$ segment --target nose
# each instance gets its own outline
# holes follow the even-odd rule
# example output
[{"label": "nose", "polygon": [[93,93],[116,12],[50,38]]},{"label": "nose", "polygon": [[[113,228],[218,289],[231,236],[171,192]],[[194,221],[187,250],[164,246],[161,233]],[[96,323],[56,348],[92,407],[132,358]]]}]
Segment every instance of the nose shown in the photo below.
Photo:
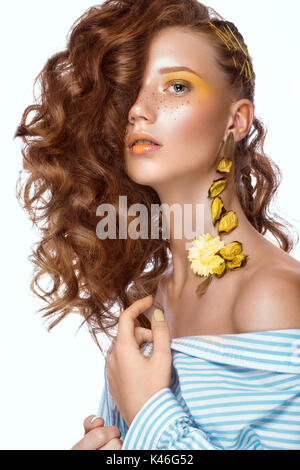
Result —
[{"label": "nose", "polygon": [[155,113],[154,109],[155,109],[154,97],[148,93],[141,91],[138,96],[135,102],[130,109],[128,116],[129,123],[133,123],[140,119],[152,122],[155,120]]}]

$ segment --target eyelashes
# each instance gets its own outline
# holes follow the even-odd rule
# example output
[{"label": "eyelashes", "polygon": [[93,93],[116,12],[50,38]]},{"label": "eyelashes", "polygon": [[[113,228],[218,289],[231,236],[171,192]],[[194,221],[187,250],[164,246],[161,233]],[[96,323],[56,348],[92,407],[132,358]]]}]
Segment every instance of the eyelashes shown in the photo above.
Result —
[{"label": "eyelashes", "polygon": [[[186,88],[186,90],[177,92],[176,91],[172,93],[171,91],[171,94],[180,96],[187,93],[187,92],[191,90],[191,86],[188,82],[181,80],[175,79],[168,82],[168,86],[167,89],[168,89],[175,86],[175,85],[179,85]],[[176,90],[174,87],[173,90]]]}]

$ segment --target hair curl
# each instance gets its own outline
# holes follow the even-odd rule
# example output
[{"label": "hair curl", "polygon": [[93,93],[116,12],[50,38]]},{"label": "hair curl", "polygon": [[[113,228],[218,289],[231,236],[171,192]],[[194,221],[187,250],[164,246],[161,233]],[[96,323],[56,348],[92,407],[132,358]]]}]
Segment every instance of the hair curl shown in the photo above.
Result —
[{"label": "hair curl", "polygon": [[[35,80],[41,86],[39,99],[25,109],[15,135],[23,140],[23,167],[27,174],[26,182],[21,186],[22,170],[17,183],[17,198],[24,203],[24,208],[35,226],[45,220],[45,226],[41,227],[42,237],[29,258],[35,266],[31,287],[32,291],[47,303],[43,317],[55,318],[48,328],[48,332],[69,313],[78,312],[84,319],[93,338],[101,350],[96,334],[102,332],[111,337],[110,331],[118,322],[118,316],[111,311],[116,304],[123,311],[135,300],[150,294],[155,295],[159,280],[169,263],[169,241],[164,239],[132,239],[100,240],[96,234],[96,208],[103,202],[113,204],[119,222],[119,195],[127,195],[128,204],[143,203],[151,215],[151,204],[160,204],[160,199],[152,188],[134,183],[124,171],[124,142],[129,111],[138,96],[150,42],[156,32],[167,26],[180,26],[192,31],[203,32],[216,48],[218,64],[231,85],[236,99],[247,98],[254,103],[255,75],[250,55],[249,62],[253,79],[250,83],[240,71],[244,60],[242,52],[238,50],[231,52],[207,23],[211,22],[222,29],[228,24],[244,48],[248,50],[243,38],[233,23],[226,21],[212,9],[194,0],[106,0],[102,4],[89,8],[72,26],[67,39],[67,48],[49,58]],[[248,219],[258,232],[264,235],[268,229],[275,237],[284,251],[289,252],[295,245],[285,228],[288,223],[279,217],[273,218],[267,214],[268,207],[278,188],[282,175],[278,166],[265,155],[263,148],[266,132],[262,122],[256,117],[253,123],[253,130],[236,145],[235,178],[237,193],[242,207]],[[54,285],[45,291],[39,284],[39,279],[48,273]],[[150,328],[148,319],[143,314],[138,317],[138,324]],[[238,69],[234,68],[233,53]],[[30,112],[35,113],[29,121]]]}]

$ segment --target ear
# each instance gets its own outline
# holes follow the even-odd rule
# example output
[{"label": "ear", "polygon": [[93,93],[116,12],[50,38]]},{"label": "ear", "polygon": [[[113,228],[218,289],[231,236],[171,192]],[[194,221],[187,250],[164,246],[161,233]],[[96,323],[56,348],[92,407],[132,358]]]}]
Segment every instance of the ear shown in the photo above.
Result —
[{"label": "ear", "polygon": [[231,120],[232,124],[228,130],[234,131],[235,142],[242,140],[248,133],[253,123],[255,116],[255,112],[253,103],[247,99],[241,99],[235,103],[232,112],[232,116]]}]

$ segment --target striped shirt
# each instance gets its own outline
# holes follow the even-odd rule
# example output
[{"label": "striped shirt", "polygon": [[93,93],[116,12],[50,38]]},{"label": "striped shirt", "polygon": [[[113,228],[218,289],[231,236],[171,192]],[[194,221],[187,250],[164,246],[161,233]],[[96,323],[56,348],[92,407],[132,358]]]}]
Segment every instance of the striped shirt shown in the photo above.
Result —
[{"label": "striped shirt", "polygon": [[[109,393],[105,367],[105,382],[97,416],[105,418],[105,425],[115,425],[121,430],[122,450],[141,450],[187,449],[194,450],[293,450],[300,449],[300,329],[285,329],[250,333],[194,336],[171,339],[172,371],[170,387],[162,389],[147,400],[136,415],[128,428]],[[143,346],[142,353],[148,357],[152,354],[153,341]]]}]

